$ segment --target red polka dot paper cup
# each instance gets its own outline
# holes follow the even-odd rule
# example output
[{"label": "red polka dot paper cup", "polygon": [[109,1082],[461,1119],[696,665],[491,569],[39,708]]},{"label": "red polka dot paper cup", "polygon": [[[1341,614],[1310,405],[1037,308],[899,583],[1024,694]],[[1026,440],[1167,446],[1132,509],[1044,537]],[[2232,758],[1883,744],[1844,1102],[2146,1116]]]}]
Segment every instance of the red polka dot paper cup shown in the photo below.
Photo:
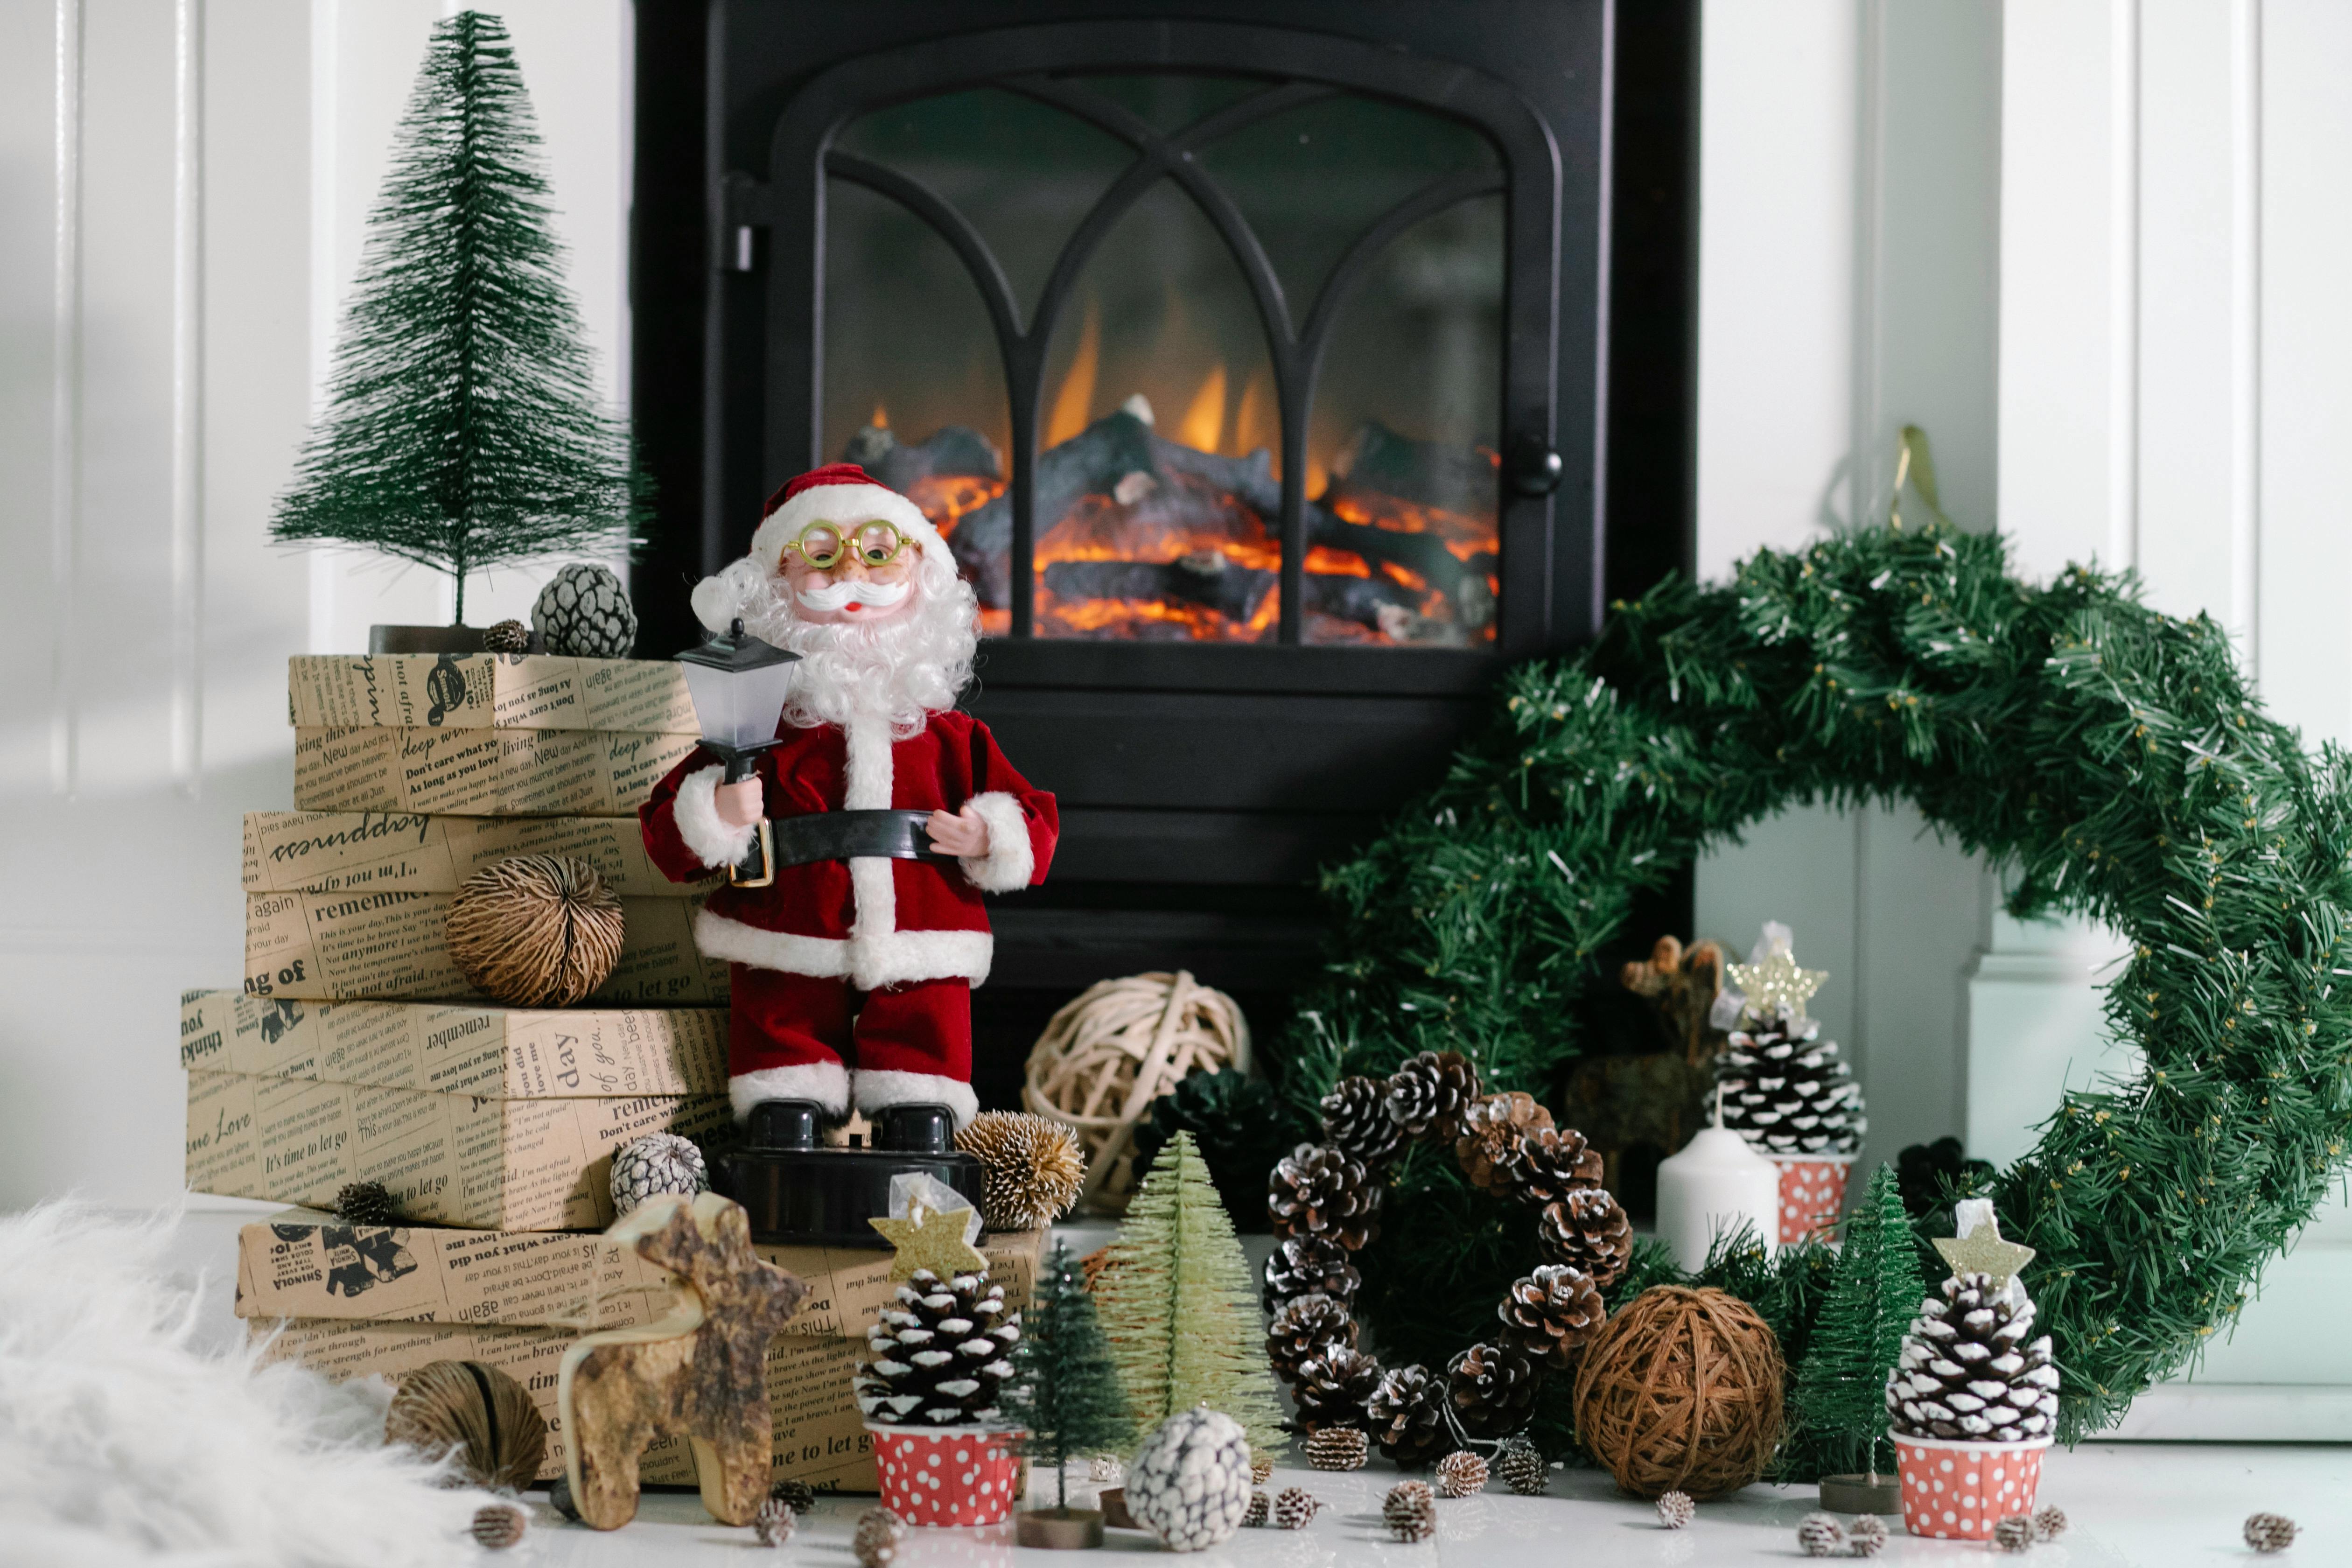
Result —
[{"label": "red polka dot paper cup", "polygon": [[1778,1242],[1785,1246],[1803,1240],[1828,1240],[1843,1209],[1849,1177],[1856,1154],[1768,1154],[1779,1171],[1780,1208]]},{"label": "red polka dot paper cup", "polygon": [[994,1524],[1009,1520],[1016,1504],[1019,1470],[1018,1432],[974,1427],[923,1427],[870,1425],[882,1503],[914,1526],[956,1527]]},{"label": "red polka dot paper cup", "polygon": [[1912,1534],[1937,1539],[1987,1540],[2000,1519],[2032,1512],[2048,1438],[2019,1443],[1990,1443],[1897,1435],[1895,1438],[1905,1523]]}]

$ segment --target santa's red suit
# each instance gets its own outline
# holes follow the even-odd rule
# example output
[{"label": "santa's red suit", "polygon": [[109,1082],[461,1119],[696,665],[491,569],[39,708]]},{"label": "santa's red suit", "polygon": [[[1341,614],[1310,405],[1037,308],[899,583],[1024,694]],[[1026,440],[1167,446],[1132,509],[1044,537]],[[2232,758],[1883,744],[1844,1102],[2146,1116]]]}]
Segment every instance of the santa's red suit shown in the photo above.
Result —
[{"label": "santa's red suit", "polygon": [[[769,887],[718,889],[696,921],[699,950],[731,963],[730,1093],[739,1121],[765,1099],[814,1100],[835,1115],[905,1103],[945,1103],[962,1124],[977,1112],[971,1079],[970,990],[988,976],[993,942],[981,896],[1043,882],[1057,840],[1055,798],[1019,774],[978,719],[945,707],[924,714],[920,731],[896,740],[887,713],[852,714],[845,724],[779,725],[783,743],[756,760],[771,821],[835,810],[972,810],[989,827],[986,853],[953,861],[865,857],[778,867]],[[732,825],[719,816],[713,794],[724,772],[710,753],[698,750],[666,775],[639,812],[652,860],[673,880],[698,880],[744,858],[758,826]],[[751,560],[772,572],[779,539],[799,526],[797,498],[811,483],[837,484],[829,468],[788,487],[755,540]],[[943,543],[910,503],[856,475],[866,501],[947,560]]]}]

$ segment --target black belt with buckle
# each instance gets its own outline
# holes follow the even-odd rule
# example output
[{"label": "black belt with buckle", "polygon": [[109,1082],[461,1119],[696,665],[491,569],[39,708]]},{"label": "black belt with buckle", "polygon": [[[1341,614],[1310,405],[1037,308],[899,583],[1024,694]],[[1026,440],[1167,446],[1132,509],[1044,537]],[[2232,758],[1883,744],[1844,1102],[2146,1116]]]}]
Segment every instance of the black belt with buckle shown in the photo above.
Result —
[{"label": "black belt with buckle", "polygon": [[772,867],[788,867],[832,859],[883,858],[943,861],[954,858],[932,850],[925,826],[932,813],[925,810],[885,809],[827,811],[771,820],[773,847]]}]

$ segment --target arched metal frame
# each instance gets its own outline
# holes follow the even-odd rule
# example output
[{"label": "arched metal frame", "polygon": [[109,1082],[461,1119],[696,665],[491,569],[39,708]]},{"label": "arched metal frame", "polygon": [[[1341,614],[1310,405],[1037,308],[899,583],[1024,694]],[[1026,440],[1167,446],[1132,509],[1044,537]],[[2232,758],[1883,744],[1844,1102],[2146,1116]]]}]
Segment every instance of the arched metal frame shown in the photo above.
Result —
[{"label": "arched metal frame", "polygon": [[[1511,88],[1472,69],[1318,34],[1213,23],[1072,23],[979,34],[858,57],[817,76],[787,104],[772,136],[770,215],[808,213],[807,246],[776,247],[769,278],[766,467],[773,479],[822,462],[826,177],[840,177],[895,200],[937,232],[963,262],[987,309],[1005,368],[1012,429],[1012,638],[1029,639],[1034,627],[1036,440],[1045,360],[1059,316],[1087,261],[1120,216],[1162,177],[1176,182],[1223,238],[1252,293],[1272,362],[1283,443],[1279,643],[1297,645],[1304,629],[1305,436],[1322,355],[1339,309],[1382,248],[1411,225],[1467,200],[1499,193],[1506,202],[1502,440],[1555,444],[1560,154],[1542,118]],[[1195,160],[1194,152],[1249,124],[1341,91],[1392,100],[1470,124],[1497,147],[1504,167],[1444,177],[1396,205],[1358,237],[1332,268],[1301,323],[1250,224]],[[834,138],[854,116],[892,104],[982,86],[1005,89],[1061,109],[1133,147],[1137,159],[1097,201],[1065,246],[1027,321],[1001,267],[971,224],[921,181],[834,148]],[[1549,644],[1552,497],[1518,495],[1506,486],[1497,499],[1502,552],[1501,652],[1528,652]],[[1111,71],[1247,75],[1267,80],[1266,89],[1170,132],[1065,77]]]}]

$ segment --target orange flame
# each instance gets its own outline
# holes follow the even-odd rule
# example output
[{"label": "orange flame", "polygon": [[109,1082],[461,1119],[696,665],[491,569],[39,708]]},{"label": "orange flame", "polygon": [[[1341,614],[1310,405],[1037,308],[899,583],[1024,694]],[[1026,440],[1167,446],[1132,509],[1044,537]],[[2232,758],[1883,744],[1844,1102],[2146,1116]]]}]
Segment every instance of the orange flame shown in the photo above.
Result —
[{"label": "orange flame", "polygon": [[1043,442],[1049,447],[1077,437],[1086,427],[1093,403],[1100,354],[1100,321],[1097,302],[1089,295],[1085,310],[1079,342],[1072,362],[1054,396]]},{"label": "orange flame", "polygon": [[1175,439],[1202,452],[1215,453],[1221,449],[1227,387],[1226,369],[1221,364],[1213,368],[1196,392],[1177,428]]}]

